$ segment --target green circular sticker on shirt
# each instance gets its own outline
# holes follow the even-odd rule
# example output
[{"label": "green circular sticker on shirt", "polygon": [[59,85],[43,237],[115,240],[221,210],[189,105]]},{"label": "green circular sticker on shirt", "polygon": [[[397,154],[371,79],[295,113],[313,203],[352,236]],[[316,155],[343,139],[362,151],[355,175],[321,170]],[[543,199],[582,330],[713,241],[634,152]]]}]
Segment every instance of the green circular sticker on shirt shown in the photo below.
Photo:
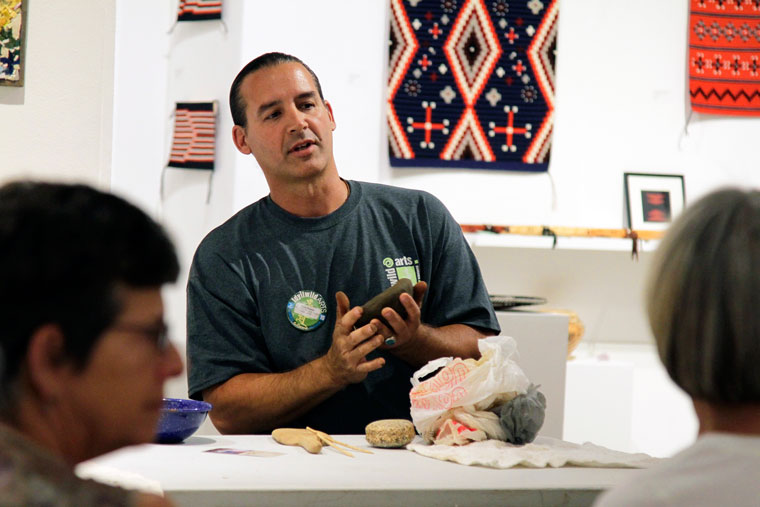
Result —
[{"label": "green circular sticker on shirt", "polygon": [[287,316],[291,324],[298,329],[304,331],[310,331],[315,329],[321,325],[326,318],[327,310],[327,306],[322,295],[314,291],[308,290],[301,290],[291,297],[287,304]]}]

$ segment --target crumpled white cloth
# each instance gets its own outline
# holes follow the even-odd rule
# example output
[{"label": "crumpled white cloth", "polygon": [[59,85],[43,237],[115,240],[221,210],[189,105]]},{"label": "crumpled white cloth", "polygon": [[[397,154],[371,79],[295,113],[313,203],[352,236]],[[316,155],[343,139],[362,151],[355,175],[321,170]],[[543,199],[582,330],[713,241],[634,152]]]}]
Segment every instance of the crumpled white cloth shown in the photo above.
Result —
[{"label": "crumpled white cloth", "polygon": [[427,445],[419,443],[409,443],[406,448],[424,456],[467,465],[477,465],[495,468],[508,468],[519,466],[534,468],[574,466],[620,468],[646,468],[657,463],[661,460],[642,453],[628,453],[617,451],[587,442],[581,445],[549,437],[537,437],[533,443],[518,446],[497,440],[487,440],[460,446],[436,445]]}]

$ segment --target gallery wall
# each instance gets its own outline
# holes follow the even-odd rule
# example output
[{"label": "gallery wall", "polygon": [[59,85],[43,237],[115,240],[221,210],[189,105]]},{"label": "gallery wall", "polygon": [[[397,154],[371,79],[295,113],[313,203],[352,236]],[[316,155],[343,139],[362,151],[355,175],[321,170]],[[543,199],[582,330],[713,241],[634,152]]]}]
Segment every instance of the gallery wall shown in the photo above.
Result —
[{"label": "gallery wall", "polygon": [[[318,74],[336,115],[335,150],[342,176],[427,190],[439,196],[461,223],[556,225],[618,228],[623,226],[623,171],[685,174],[687,202],[722,184],[758,185],[754,144],[760,136],[760,119],[692,116],[687,124],[685,67],[688,0],[613,2],[601,0],[562,0],[560,10],[556,122],[550,174],[389,168],[385,138],[384,95],[388,20],[385,0],[343,0],[268,2],[225,0],[224,21],[174,25],[176,0],[121,0],[94,2],[69,0],[65,2],[30,2],[26,86],[20,89],[0,88],[0,180],[23,174],[90,181],[127,196],[166,224],[178,245],[183,267],[182,279],[167,294],[167,306],[175,343],[184,348],[184,280],[195,247],[206,232],[242,207],[268,193],[255,159],[236,153],[229,137],[231,126],[226,100],[229,84],[239,68],[256,55],[269,50],[289,51],[305,59]],[[641,289],[650,253],[632,263],[628,246],[612,240],[551,249],[546,242],[526,246],[509,239],[473,244],[491,292],[545,296],[553,306],[575,310],[587,326],[584,341],[643,342],[650,340],[641,304]],[[219,100],[216,171],[163,170],[168,158],[174,102]],[[77,29],[86,18],[88,30]]]},{"label": "gallery wall", "polygon": [[443,199],[461,222],[576,226],[620,228],[624,225],[623,172],[685,174],[687,199],[693,199],[716,186],[729,183],[756,185],[760,180],[753,144],[760,134],[760,119],[692,116],[687,126],[687,0],[641,0],[634,2],[598,0],[560,0],[556,88],[556,120],[549,175],[424,171],[413,173],[395,170],[391,176],[395,183],[428,189]]},{"label": "gallery wall", "polygon": [[67,0],[63,2],[33,1],[28,2],[25,68],[25,85],[21,87],[0,87],[0,182],[19,177],[39,177],[92,182],[107,188],[110,183],[114,66],[113,56],[115,16],[115,1]]},{"label": "gallery wall", "polygon": [[[180,24],[168,35],[173,19],[172,2],[118,1],[113,188],[138,199],[161,216],[179,240],[185,269],[196,246],[206,232],[239,209],[269,192],[254,158],[236,153],[230,139],[231,122],[226,101],[229,85],[238,69],[253,57],[276,49],[301,56],[317,73],[336,116],[335,146],[338,169],[344,177],[429,190],[441,199],[460,223],[550,225],[615,228],[624,227],[623,172],[677,173],[685,176],[687,202],[724,183],[757,185],[752,142],[760,135],[760,119],[687,116],[686,81],[687,0],[624,2],[596,0],[563,0],[560,5],[555,132],[549,174],[439,169],[393,169],[388,166],[384,101],[387,60],[387,2],[328,0],[315,7],[310,1],[268,2],[225,1],[224,26],[218,21]],[[647,342],[651,340],[641,301],[643,284],[653,244],[644,245],[638,262],[631,261],[631,243],[618,240],[578,242],[552,250],[546,237],[527,245],[507,237],[494,240],[471,238],[491,293],[547,297],[548,307],[574,310],[586,326],[585,340],[603,342]],[[210,184],[207,173],[169,169],[166,174],[164,199],[158,199],[160,168],[166,164],[171,128],[170,115],[175,101],[220,100],[217,167]],[[169,299],[179,339],[183,338],[184,297],[181,282]],[[131,149],[134,144],[150,147],[150,152]],[[125,28],[143,26],[138,33]]]}]

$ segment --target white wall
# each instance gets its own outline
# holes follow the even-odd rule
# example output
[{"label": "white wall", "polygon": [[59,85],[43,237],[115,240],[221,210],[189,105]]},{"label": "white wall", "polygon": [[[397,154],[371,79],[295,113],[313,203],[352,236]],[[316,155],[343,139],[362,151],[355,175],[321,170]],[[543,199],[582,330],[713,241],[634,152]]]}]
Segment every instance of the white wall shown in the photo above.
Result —
[{"label": "white wall", "polygon": [[687,199],[693,199],[719,183],[756,184],[760,181],[753,145],[760,136],[760,119],[692,116],[687,136],[682,136],[687,116],[687,0],[641,0],[634,2],[599,0],[564,0],[560,2],[557,67],[556,120],[550,168],[557,196],[553,199],[551,183],[547,175],[461,171],[393,171],[391,180],[396,184],[428,189],[443,199],[461,223],[556,225],[619,228],[624,226],[623,172],[677,173],[685,175]]},{"label": "white wall", "polygon": [[[387,150],[383,136],[384,85],[387,39],[386,0],[323,0],[317,4],[307,0],[290,0],[286,2],[245,2],[244,18],[242,22],[244,29],[239,68],[259,54],[270,51],[280,51],[296,55],[308,64],[319,77],[326,98],[332,105],[337,127],[334,133],[336,163],[343,178],[380,182],[384,155]],[[237,154],[235,170],[244,188],[237,196],[235,206],[241,207],[269,192],[253,157]],[[232,73],[222,81],[226,93],[236,73]],[[230,115],[227,109],[221,113]]]},{"label": "white wall", "polygon": [[[114,117],[112,190],[137,202],[166,226],[177,246],[181,267],[180,280],[164,293],[167,318],[174,341],[183,356],[185,349],[185,286],[192,255],[205,234],[236,211],[234,196],[245,186],[236,180],[234,147],[228,134],[233,127],[225,101],[229,84],[240,66],[243,2],[225,2],[224,11],[226,26],[214,21],[176,24],[176,1],[134,0],[118,0],[116,14]],[[174,109],[177,102],[213,101],[219,101],[221,110],[217,124],[216,161],[217,168],[214,172],[166,168],[171,142]],[[187,397],[187,377],[183,376],[168,384],[167,396]]]},{"label": "white wall", "polygon": [[[341,0],[269,2],[225,0],[224,15],[227,30],[217,21],[178,25],[170,35],[177,0],[69,0],[65,2],[29,1],[25,88],[0,87],[0,181],[20,175],[85,180],[126,195],[166,224],[178,244],[184,276],[167,294],[168,315],[177,345],[184,350],[184,283],[191,255],[203,235],[238,209],[268,192],[254,159],[237,154],[230,141],[231,124],[226,98],[231,80],[242,65],[261,52],[276,49],[294,53],[307,61],[319,75],[337,117],[336,159],[344,177],[425,189],[441,198],[460,222],[621,227],[623,223],[623,171],[685,173],[688,200],[726,182],[757,185],[754,143],[760,133],[760,119],[693,117],[685,136],[686,0],[615,2],[599,0],[563,0],[560,10],[556,129],[550,175],[477,171],[392,169],[388,167],[383,111],[388,19],[385,0]],[[586,325],[586,343],[648,340],[640,299],[649,253],[633,264],[621,246],[550,250],[533,242],[529,247],[474,246],[491,292],[546,296],[552,305],[576,310]],[[217,169],[213,175],[210,202],[206,203],[209,175],[202,171],[167,170],[163,201],[159,195],[161,171],[167,160],[175,101],[220,100]],[[186,395],[184,378],[171,385],[169,395]]]},{"label": "white wall", "polygon": [[[178,241],[185,275],[193,252],[204,233],[239,209],[269,192],[253,157],[238,154],[231,143],[227,93],[234,75],[249,59],[272,49],[300,55],[317,73],[336,116],[335,147],[339,171],[348,178],[382,182],[428,190],[440,197],[461,223],[522,224],[621,228],[624,223],[623,172],[684,173],[688,201],[723,183],[758,184],[753,141],[760,137],[760,119],[691,117],[687,135],[686,69],[687,0],[616,2],[600,0],[564,0],[560,7],[555,134],[549,175],[486,171],[392,169],[388,165],[384,110],[388,15],[385,1],[323,0],[317,9],[311,0],[280,2],[225,1],[224,8],[225,31],[220,22],[182,23],[167,35],[174,18],[175,1],[119,0],[117,13],[113,188],[136,199],[163,219]],[[586,326],[585,340],[593,342],[646,342],[651,340],[641,304],[641,290],[650,254],[644,253],[638,263],[631,262],[627,244],[612,241],[614,247],[591,245],[589,250],[474,246],[491,293],[544,296],[552,306],[576,311]],[[160,170],[166,163],[171,131],[170,115],[175,101],[220,100],[217,167],[213,177],[210,203],[205,203],[208,177],[203,171],[168,170],[163,203],[158,196]],[[184,346],[184,277],[168,297],[171,323],[179,346]]]},{"label": "white wall", "polygon": [[24,87],[0,87],[0,182],[19,177],[53,178],[60,180],[77,180],[107,187],[110,179],[113,85],[113,54],[115,15],[115,2],[111,0],[91,0],[39,1],[31,0],[28,6],[26,30],[25,83]]}]

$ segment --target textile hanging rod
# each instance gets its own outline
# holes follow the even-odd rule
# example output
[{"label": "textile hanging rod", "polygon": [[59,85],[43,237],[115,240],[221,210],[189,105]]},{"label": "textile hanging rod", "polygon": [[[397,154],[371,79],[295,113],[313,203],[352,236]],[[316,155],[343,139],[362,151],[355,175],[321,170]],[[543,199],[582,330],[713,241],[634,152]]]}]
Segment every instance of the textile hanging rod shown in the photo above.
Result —
[{"label": "textile hanging rod", "polygon": [[556,247],[558,237],[583,237],[632,239],[632,257],[637,259],[639,250],[639,240],[649,240],[662,239],[664,231],[617,229],[608,229],[573,227],[555,226],[523,226],[459,224],[464,233],[487,232],[502,234],[510,234],[540,236],[549,236],[553,238],[552,248]]}]

